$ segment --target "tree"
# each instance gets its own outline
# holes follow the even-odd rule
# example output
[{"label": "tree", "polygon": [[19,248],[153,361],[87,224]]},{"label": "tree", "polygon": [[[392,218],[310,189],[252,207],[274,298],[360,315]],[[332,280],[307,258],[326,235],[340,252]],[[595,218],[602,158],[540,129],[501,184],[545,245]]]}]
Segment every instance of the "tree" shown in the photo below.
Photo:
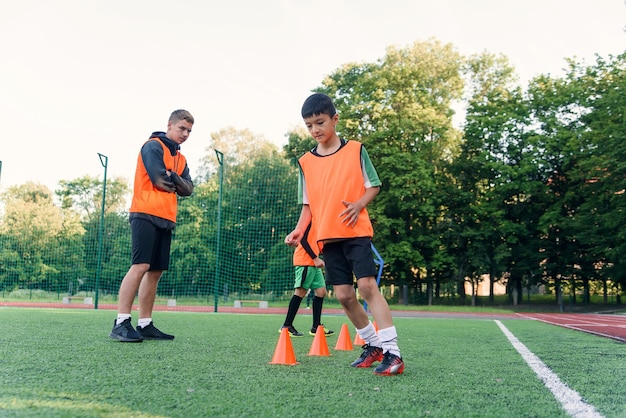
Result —
[{"label": "tree", "polygon": [[11,276],[18,281],[11,280],[12,286],[27,287],[31,288],[35,286],[57,291],[63,277],[71,276],[73,271],[81,269],[81,248],[72,246],[76,243],[76,238],[85,232],[77,219],[54,205],[51,191],[45,186],[29,182],[23,185],[10,187],[3,195],[5,205],[4,218],[0,226],[0,232],[7,240],[7,246],[3,248],[2,255],[10,267],[6,269],[4,281],[8,282]]},{"label": "tree", "polygon": [[[99,218],[102,207],[102,194],[103,190],[102,181],[97,178],[88,176],[84,176],[73,180],[61,180],[58,188],[55,193],[61,201],[61,207],[64,209],[71,209],[80,215],[83,220],[89,220]],[[130,192],[129,187],[125,179],[118,177],[107,181],[106,198],[104,210],[106,214],[115,212],[120,213],[126,210],[126,198]]]},{"label": "tree", "polygon": [[486,274],[490,280],[490,300],[493,301],[493,284],[501,279],[504,273],[520,262],[519,258],[514,261],[513,249],[523,236],[528,236],[529,232],[522,220],[514,216],[516,206],[526,204],[530,195],[523,187],[528,179],[521,176],[529,170],[524,154],[526,143],[524,129],[528,118],[521,91],[514,71],[505,56],[482,53],[469,58],[466,66],[468,103],[461,152],[450,167],[459,194],[450,196],[453,234],[456,238],[455,253],[458,258],[458,270],[468,274],[474,289]]},{"label": "tree", "polygon": [[275,151],[276,147],[261,135],[256,134],[247,129],[241,130],[232,127],[228,127],[217,132],[211,134],[212,140],[210,144],[206,149],[207,153],[202,159],[198,172],[197,178],[199,182],[203,182],[207,180],[218,172],[219,165],[215,157],[214,149],[224,153],[224,166],[240,166],[248,163],[258,156],[264,155],[266,156]]},{"label": "tree", "polygon": [[443,247],[440,223],[445,219],[442,213],[443,203],[438,190],[446,178],[440,175],[443,161],[451,159],[458,145],[459,133],[452,127],[453,103],[461,98],[463,83],[460,72],[462,58],[449,44],[445,45],[432,40],[427,42],[417,42],[405,48],[389,47],[384,58],[375,63],[345,65],[326,78],[318,90],[333,97],[340,115],[338,131],[342,137],[363,141],[383,182],[382,192],[369,207],[375,230],[375,244],[380,248],[387,267],[386,280],[399,285],[411,284],[419,293],[422,279],[427,282],[427,299],[431,303],[436,273],[445,258],[439,254]]}]

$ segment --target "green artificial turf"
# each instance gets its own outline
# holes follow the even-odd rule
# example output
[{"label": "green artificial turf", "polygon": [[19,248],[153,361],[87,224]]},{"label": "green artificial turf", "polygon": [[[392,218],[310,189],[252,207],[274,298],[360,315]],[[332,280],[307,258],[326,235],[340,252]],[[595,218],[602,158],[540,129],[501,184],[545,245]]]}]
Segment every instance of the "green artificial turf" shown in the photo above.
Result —
[{"label": "green artificial turf", "polygon": [[[567,417],[565,411],[512,346],[493,320],[469,319],[395,318],[400,346],[407,368],[402,376],[382,377],[374,375],[371,369],[356,369],[348,366],[360,353],[358,346],[352,351],[333,350],[341,325],[349,323],[344,315],[324,315],[324,324],[338,333],[327,339],[331,356],[326,357],[308,356],[314,337],[291,338],[298,365],[293,366],[270,364],[278,342],[283,315],[259,315],[171,312],[155,312],[155,324],[164,331],[176,334],[175,341],[145,341],[139,344],[121,343],[108,337],[115,315],[113,311],[68,309],[0,308],[0,416],[37,417],[339,417],[366,416],[413,417]],[[522,319],[501,321],[565,381],[606,417],[623,417],[626,394],[623,382],[626,353],[626,345],[610,340]],[[294,325],[302,332],[312,324],[310,315],[298,315]],[[353,340],[355,331],[350,325],[349,329]]]}]

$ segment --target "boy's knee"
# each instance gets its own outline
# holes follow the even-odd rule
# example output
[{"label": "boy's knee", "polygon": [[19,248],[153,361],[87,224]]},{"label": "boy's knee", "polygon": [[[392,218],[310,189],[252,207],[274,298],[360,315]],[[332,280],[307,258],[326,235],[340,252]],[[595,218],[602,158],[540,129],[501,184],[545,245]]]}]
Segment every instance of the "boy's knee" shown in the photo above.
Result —
[{"label": "boy's knee", "polygon": [[358,279],[357,284],[359,293],[363,299],[367,300],[379,294],[379,289],[377,284],[374,278],[369,277],[365,278]]},{"label": "boy's knee", "polygon": [[303,288],[295,288],[294,291],[294,295],[299,296],[297,297],[303,298],[306,296],[307,290]]},{"label": "boy's knee", "polygon": [[323,298],[326,296],[327,292],[325,288],[318,288],[314,290],[314,295],[318,297]]},{"label": "boy's knee", "polygon": [[349,306],[353,303],[358,301],[356,297],[356,294],[347,292],[339,294],[338,292],[336,295],[338,302],[343,306]]}]

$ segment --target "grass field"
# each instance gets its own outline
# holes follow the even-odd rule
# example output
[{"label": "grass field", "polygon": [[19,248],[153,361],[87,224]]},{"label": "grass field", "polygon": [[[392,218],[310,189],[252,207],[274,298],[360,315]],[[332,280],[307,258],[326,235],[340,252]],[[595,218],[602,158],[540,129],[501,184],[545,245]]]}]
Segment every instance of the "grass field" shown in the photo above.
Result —
[{"label": "grass field", "polygon": [[[278,341],[283,316],[173,312],[155,313],[156,326],[177,336],[174,341],[145,341],[140,344],[123,344],[108,337],[115,314],[109,310],[0,308],[0,417],[342,417],[365,416],[414,417],[567,417],[565,410],[512,345],[494,320],[466,319],[396,318],[401,350],[406,362],[406,370],[402,376],[382,377],[373,375],[372,371],[348,367],[361,351],[334,351],[336,336],[327,338],[331,357],[308,356],[313,337],[293,338],[292,343],[299,365],[291,366],[270,364]],[[564,382],[604,417],[626,417],[626,344],[530,320],[502,319],[501,323]],[[344,315],[325,315],[326,326],[338,332],[347,319]],[[311,316],[299,315],[294,325],[302,331],[310,326]]]}]

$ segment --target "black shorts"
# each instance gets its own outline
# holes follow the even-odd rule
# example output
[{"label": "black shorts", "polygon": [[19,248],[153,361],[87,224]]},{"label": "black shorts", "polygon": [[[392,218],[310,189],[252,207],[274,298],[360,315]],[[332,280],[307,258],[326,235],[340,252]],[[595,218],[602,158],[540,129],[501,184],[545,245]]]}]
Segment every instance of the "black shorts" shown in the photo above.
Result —
[{"label": "black shorts", "polygon": [[371,246],[371,239],[368,237],[358,237],[360,238],[347,239],[329,243],[324,243],[323,250],[323,256],[326,272],[326,283],[333,285],[339,285],[348,284],[353,285],[355,276],[358,279],[372,276],[376,277],[377,271]]},{"label": "black shorts", "polygon": [[132,239],[132,264],[150,264],[149,270],[154,271],[167,270],[169,266],[171,238],[172,238],[172,230],[166,229],[158,228],[146,219],[136,218],[130,220]]}]

